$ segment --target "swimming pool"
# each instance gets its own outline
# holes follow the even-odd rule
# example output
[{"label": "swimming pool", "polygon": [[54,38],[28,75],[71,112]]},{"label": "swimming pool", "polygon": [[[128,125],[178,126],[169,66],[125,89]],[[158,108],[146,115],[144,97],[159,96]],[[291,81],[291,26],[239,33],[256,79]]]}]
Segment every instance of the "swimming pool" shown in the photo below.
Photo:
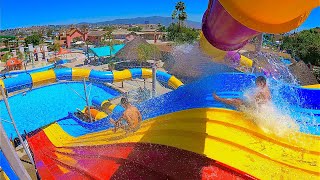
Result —
[{"label": "swimming pool", "polygon": [[[29,91],[25,94],[21,93],[8,98],[12,114],[16,122],[19,132],[29,132],[41,127],[49,124],[59,119],[68,115],[68,112],[74,112],[77,108],[82,109],[87,105],[84,99],[84,90],[83,83],[77,82],[63,82],[42,87]],[[121,94],[115,90],[100,84],[95,84],[87,83],[87,87],[90,105],[93,97],[104,99],[110,99]],[[4,102],[0,100],[0,118],[6,120],[10,121]],[[4,127],[9,137],[15,137],[16,134],[12,125],[6,122],[3,122]],[[77,91],[78,95],[73,91]],[[83,98],[79,97],[80,94]]]}]

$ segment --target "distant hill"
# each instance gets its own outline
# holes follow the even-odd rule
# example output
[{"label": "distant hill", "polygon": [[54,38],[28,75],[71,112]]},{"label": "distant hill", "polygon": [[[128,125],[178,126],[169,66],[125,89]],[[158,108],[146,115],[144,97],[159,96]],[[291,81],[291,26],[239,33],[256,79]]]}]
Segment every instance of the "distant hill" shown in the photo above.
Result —
[{"label": "distant hill", "polygon": [[[83,22],[78,24],[90,24],[107,25],[126,24],[144,24],[147,22],[150,24],[157,24],[159,23],[165,26],[169,26],[172,22],[172,21],[171,17],[152,16],[150,17],[141,17],[133,18],[121,19],[117,19],[109,21],[98,22],[94,23],[89,23]],[[202,23],[198,22],[188,20],[185,22],[188,27],[190,27],[199,29],[201,28],[201,24]]]}]

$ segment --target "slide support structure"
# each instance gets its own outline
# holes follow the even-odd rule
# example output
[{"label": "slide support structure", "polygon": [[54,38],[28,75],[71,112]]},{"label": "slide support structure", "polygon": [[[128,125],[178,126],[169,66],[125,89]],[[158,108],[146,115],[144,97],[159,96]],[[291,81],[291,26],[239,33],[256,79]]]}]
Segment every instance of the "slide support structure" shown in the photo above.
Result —
[{"label": "slide support structure", "polygon": [[86,81],[84,77],[83,81],[84,85],[84,90],[86,102],[88,110],[90,121],[91,123],[92,121],[92,117],[89,104],[88,93],[87,95]]},{"label": "slide support structure", "polygon": [[152,97],[155,97],[156,95],[156,68],[155,64],[153,64],[152,69]]},{"label": "slide support structure", "polygon": [[[13,125],[15,130],[22,145],[32,164],[35,165],[34,161],[30,152],[28,148],[24,142],[17,128],[13,117],[11,113],[10,107],[6,96],[3,96],[3,99],[5,103],[8,113]],[[1,93],[4,94],[4,90],[2,86],[0,84]]]},{"label": "slide support structure", "polygon": [[0,124],[0,138],[1,150],[2,150],[4,155],[8,161],[11,167],[17,176],[21,179],[31,180],[31,178],[29,174],[27,172],[22,163],[11,144],[4,130],[1,121]]}]

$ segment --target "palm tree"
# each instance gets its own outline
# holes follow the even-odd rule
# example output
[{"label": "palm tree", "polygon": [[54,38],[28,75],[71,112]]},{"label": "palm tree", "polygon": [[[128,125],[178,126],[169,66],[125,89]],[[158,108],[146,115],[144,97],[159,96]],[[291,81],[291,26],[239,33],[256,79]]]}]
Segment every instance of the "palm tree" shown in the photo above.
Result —
[{"label": "palm tree", "polygon": [[171,19],[172,17],[172,23],[174,23],[174,19],[176,18],[177,14],[177,10],[174,10],[172,13]]},{"label": "palm tree", "polygon": [[[187,16],[186,11],[185,13],[184,11],[180,13],[178,17],[179,21],[179,23],[182,23],[187,19]],[[180,26],[181,24],[178,25]]]},{"label": "palm tree", "polygon": [[187,13],[185,11],[186,7],[184,2],[180,1],[176,4],[175,9],[172,14],[172,19],[178,18],[178,22],[179,32],[180,30],[181,23],[187,19]]},{"label": "palm tree", "polygon": [[105,35],[104,38],[105,44],[109,46],[110,52],[110,57],[112,57],[112,53],[114,50],[114,43],[113,39],[112,30],[108,30]]}]

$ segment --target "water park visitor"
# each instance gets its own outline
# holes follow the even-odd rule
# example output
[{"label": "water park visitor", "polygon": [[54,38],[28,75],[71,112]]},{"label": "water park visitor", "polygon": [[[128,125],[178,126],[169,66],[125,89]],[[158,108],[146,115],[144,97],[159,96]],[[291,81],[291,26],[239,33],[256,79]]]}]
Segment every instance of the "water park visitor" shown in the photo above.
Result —
[{"label": "water park visitor", "polygon": [[122,98],[121,100],[121,104],[125,109],[122,116],[116,121],[114,119],[110,118],[110,122],[115,126],[114,131],[115,132],[119,129],[121,128],[125,130],[127,134],[129,132],[134,132],[138,130],[140,128],[141,120],[142,122],[142,117],[140,111],[134,106],[129,103],[127,98]]},{"label": "water park visitor", "polygon": [[253,103],[249,103],[251,102],[247,100],[243,100],[239,98],[230,99],[224,98],[222,98],[218,96],[214,93],[213,94],[214,99],[223,103],[234,106],[239,109],[242,106],[246,107],[254,105],[258,105],[259,106],[265,104],[266,104],[271,101],[271,94],[268,86],[266,82],[266,78],[262,76],[260,76],[256,78],[255,83],[257,87],[256,91],[253,98],[254,102]]}]

